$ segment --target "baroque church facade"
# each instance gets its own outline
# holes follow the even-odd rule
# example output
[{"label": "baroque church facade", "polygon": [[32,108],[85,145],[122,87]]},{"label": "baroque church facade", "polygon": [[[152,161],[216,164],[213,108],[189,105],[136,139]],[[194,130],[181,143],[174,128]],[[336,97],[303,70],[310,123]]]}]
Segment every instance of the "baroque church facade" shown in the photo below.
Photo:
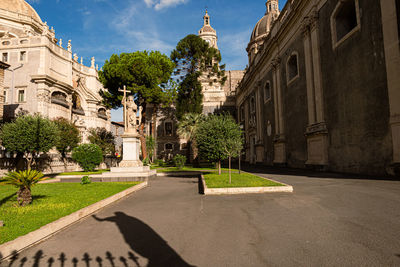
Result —
[{"label": "baroque church facade", "polygon": [[98,92],[104,89],[99,80],[94,58],[92,58],[90,67],[83,65],[76,54],[72,53],[71,40],[63,47],[62,41],[56,38],[54,29],[49,27],[46,22],[43,22],[35,10],[24,0],[1,0],[0,5],[0,51],[1,61],[10,65],[9,70],[4,72],[4,89],[1,93],[4,106],[4,121],[12,118],[20,109],[32,113],[39,113],[51,119],[61,117],[74,121],[80,129],[85,140],[86,129],[100,127],[110,130],[110,112],[101,103],[102,99]]},{"label": "baroque church facade", "polygon": [[40,114],[51,119],[62,117],[74,122],[80,130],[84,142],[86,141],[88,129],[100,127],[111,130],[110,112],[102,104],[102,99],[99,93],[104,88],[99,80],[94,58],[92,58],[90,67],[85,66],[81,57],[80,63],[78,56],[72,52],[71,40],[64,44],[56,38],[54,29],[49,27],[46,22],[43,22],[35,10],[25,0],[0,0],[0,62],[0,74],[3,74],[3,78],[0,82],[0,99],[5,110],[1,113],[5,122],[11,119],[20,111]]},{"label": "baroque church facade", "polygon": [[399,174],[400,152],[400,2],[396,0],[304,0],[288,1],[281,12],[278,7],[278,0],[267,0],[265,16],[256,24],[247,48],[249,66],[236,92],[236,105],[239,123],[243,125],[245,136],[245,154],[242,159],[252,164],[275,165],[296,168],[311,168],[337,172],[376,175]]}]

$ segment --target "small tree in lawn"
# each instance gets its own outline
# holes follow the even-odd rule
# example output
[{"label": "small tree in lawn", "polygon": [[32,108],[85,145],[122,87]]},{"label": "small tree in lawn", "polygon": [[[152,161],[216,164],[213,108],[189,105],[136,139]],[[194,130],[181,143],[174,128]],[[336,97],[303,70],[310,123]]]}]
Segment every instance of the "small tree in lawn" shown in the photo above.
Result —
[{"label": "small tree in lawn", "polygon": [[150,136],[146,136],[146,144],[147,154],[150,162],[153,162],[153,159],[156,146],[156,139],[149,135]]},{"label": "small tree in lawn", "polygon": [[35,170],[24,170],[26,171],[12,172],[8,173],[4,178],[0,179],[1,183],[12,185],[18,188],[17,197],[17,201],[19,206],[24,206],[28,205],[32,203],[32,198],[31,187],[44,179],[42,173]]},{"label": "small tree in lawn", "polygon": [[93,144],[98,145],[101,149],[104,157],[108,155],[114,155],[115,151],[115,137],[111,131],[108,131],[104,128],[97,128],[95,129],[93,128],[89,130],[89,134],[88,139],[91,144]]},{"label": "small tree in lawn", "polygon": [[74,160],[80,165],[82,169],[86,172],[94,171],[96,167],[100,165],[100,164],[103,160],[103,153],[101,149],[98,145],[92,144],[83,144],[73,149],[72,156],[73,160]]},{"label": "small tree in lawn", "polygon": [[230,134],[226,139],[223,145],[225,152],[228,157],[229,163],[229,183],[230,185],[232,180],[231,169],[231,162],[232,158],[239,157],[240,153],[243,148],[243,141],[241,129],[238,127],[240,126],[235,123],[230,123],[227,130]]},{"label": "small tree in lawn", "polygon": [[243,145],[242,140],[242,133],[239,126],[230,115],[226,114],[222,115],[209,115],[205,120],[201,122],[196,132],[196,139],[200,155],[209,160],[218,162],[218,170],[220,176],[221,174],[221,161],[228,159],[231,161],[231,158],[238,156]]},{"label": "small tree in lawn", "polygon": [[78,146],[81,141],[81,138],[80,133],[78,129],[73,123],[68,120],[64,118],[58,118],[52,121],[56,124],[56,125],[60,133],[58,143],[57,141],[56,147],[60,154],[64,164],[64,171],[66,171],[67,165],[67,154],[73,150],[74,148]]},{"label": "small tree in lawn", "polygon": [[27,162],[27,168],[31,169],[33,165],[39,157],[41,153],[46,153],[56,146],[59,139],[59,131],[55,123],[39,115],[26,115],[17,118],[14,122],[4,124],[1,133],[2,145],[10,152],[16,152],[21,157],[23,155]]}]

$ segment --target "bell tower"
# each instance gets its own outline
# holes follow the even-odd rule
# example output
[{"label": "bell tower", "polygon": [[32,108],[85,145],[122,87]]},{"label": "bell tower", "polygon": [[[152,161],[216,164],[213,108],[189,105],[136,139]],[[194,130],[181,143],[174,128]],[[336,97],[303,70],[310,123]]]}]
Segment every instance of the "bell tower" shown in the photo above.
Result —
[{"label": "bell tower", "polygon": [[203,27],[199,30],[199,37],[200,37],[204,40],[209,43],[210,46],[215,48],[218,49],[218,47],[217,43],[218,39],[216,31],[211,27],[210,21],[210,17],[207,10],[203,18],[204,19],[204,23]]}]

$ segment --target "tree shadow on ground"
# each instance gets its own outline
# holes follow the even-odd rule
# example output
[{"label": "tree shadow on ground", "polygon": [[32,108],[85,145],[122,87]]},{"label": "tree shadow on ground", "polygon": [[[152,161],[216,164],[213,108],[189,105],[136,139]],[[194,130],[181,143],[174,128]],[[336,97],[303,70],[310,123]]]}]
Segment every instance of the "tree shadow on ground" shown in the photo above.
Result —
[{"label": "tree shadow on ground", "polygon": [[0,207],[10,200],[11,199],[16,195],[16,193],[12,193],[14,194],[11,194],[8,196],[0,200]]},{"label": "tree shadow on ground", "polygon": [[148,259],[148,267],[170,266],[179,267],[188,267],[193,266],[186,262],[169,246],[167,242],[150,227],[148,225],[136,218],[129,216],[122,212],[115,212],[115,216],[105,218],[101,219],[94,215],[93,216],[96,220],[102,222],[106,221],[115,223],[118,227],[126,242],[133,251]]}]

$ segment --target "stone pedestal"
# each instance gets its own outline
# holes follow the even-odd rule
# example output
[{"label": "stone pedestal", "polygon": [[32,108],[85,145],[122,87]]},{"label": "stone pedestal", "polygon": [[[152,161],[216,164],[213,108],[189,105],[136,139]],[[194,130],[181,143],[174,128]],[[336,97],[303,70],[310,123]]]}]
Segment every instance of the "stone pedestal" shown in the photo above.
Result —
[{"label": "stone pedestal", "polygon": [[277,165],[281,165],[286,164],[286,147],[285,136],[281,134],[282,135],[277,135],[274,140],[274,159],[273,163]]},{"label": "stone pedestal", "polygon": [[125,134],[121,136],[123,140],[123,160],[120,162],[119,167],[126,167],[124,168],[133,167],[140,167],[144,164],[140,161],[139,157],[140,151],[140,144],[139,135],[137,134]]},{"label": "stone pedestal", "polygon": [[145,178],[156,175],[156,171],[150,170],[150,166],[144,166],[139,157],[141,144],[140,146],[139,134],[135,133],[126,133],[121,136],[123,140],[123,160],[120,162],[119,167],[112,167],[109,173],[104,173],[101,175],[110,178],[116,178],[114,177],[123,178],[143,177]]},{"label": "stone pedestal", "polygon": [[308,159],[305,165],[323,166],[328,165],[328,132],[326,123],[322,122],[322,123],[313,124],[307,128],[307,132],[305,134],[307,138],[307,143]]}]

